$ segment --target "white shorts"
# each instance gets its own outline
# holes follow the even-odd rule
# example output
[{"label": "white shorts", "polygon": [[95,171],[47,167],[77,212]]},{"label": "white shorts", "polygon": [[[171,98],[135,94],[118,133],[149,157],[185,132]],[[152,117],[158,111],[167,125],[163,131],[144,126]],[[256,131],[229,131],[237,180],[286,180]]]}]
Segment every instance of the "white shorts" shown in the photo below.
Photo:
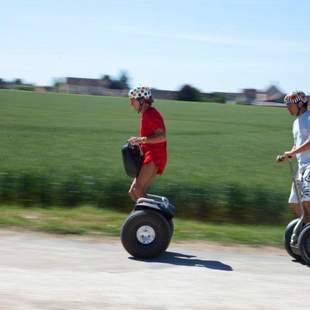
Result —
[{"label": "white shorts", "polygon": [[[303,170],[298,172],[297,185],[300,189],[301,201],[310,201],[310,166],[309,166],[304,169]],[[289,198],[288,202],[291,203],[298,203],[298,201],[296,193],[294,186],[294,184],[292,184],[290,197]]]}]

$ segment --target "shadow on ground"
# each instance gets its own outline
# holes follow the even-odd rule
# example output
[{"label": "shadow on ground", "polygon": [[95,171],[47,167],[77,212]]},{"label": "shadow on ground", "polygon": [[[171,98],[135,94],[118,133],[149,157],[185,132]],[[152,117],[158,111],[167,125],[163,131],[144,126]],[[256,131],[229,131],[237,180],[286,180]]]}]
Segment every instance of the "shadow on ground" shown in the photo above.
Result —
[{"label": "shadow on ground", "polygon": [[160,257],[152,259],[135,259],[137,258],[130,257],[130,259],[136,260],[153,263],[155,262],[158,263],[162,263],[183,266],[200,267],[218,270],[227,271],[233,271],[232,267],[228,265],[218,261],[208,260],[204,260],[196,258],[196,256],[192,255],[182,254],[184,253],[170,252],[165,252],[165,253],[160,256]]}]

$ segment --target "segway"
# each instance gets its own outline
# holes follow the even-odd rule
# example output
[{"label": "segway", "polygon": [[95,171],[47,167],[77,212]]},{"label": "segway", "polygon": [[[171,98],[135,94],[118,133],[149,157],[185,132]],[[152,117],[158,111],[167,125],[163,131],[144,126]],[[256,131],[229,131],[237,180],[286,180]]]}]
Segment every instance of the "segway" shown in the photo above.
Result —
[{"label": "segway", "polygon": [[[305,225],[304,222],[305,210],[301,200],[301,192],[299,186],[299,184],[296,179],[294,170],[291,158],[288,159],[289,163],[292,180],[293,184],[296,194],[300,211],[300,217],[293,220],[288,224],[285,230],[284,241],[284,245],[286,250],[289,255],[298,261],[303,262],[310,266],[310,224]],[[278,156],[276,161],[282,161],[284,157]]]},{"label": "segway", "polygon": [[[121,242],[128,253],[137,258],[153,258],[157,257],[165,251],[168,247],[173,234],[173,218],[175,214],[175,208],[166,197],[151,194],[147,194],[146,197],[139,198],[135,204],[133,211],[132,211],[124,222],[121,229]],[[128,143],[122,147],[122,152],[124,167],[127,175],[134,178],[134,177],[138,176],[143,160],[143,155],[139,146],[140,145],[132,145]]]}]

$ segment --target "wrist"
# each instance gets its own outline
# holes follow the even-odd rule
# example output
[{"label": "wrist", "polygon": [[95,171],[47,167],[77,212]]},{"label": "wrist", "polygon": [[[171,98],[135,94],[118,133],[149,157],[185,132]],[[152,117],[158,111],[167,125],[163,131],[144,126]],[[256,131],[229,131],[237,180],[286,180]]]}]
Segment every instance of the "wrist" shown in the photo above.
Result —
[{"label": "wrist", "polygon": [[296,155],[295,151],[288,151],[290,152],[286,152],[285,154],[287,157],[288,158],[292,158],[296,156]]},{"label": "wrist", "polygon": [[147,138],[148,137],[144,136],[140,138],[140,141],[142,144],[146,143],[147,139]]}]

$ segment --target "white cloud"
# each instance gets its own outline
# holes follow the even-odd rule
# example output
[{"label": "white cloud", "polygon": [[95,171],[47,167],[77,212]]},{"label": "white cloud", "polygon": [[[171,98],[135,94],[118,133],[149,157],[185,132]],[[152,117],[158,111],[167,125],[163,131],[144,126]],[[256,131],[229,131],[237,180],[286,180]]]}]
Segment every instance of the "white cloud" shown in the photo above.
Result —
[{"label": "white cloud", "polygon": [[263,50],[277,52],[281,53],[286,52],[298,52],[305,53],[310,52],[310,45],[309,41],[305,40],[294,40],[286,39],[288,40],[270,39],[256,39],[236,37],[222,35],[204,34],[182,33],[156,32],[148,30],[143,30],[130,27],[119,26],[117,27],[110,28],[111,31],[127,34],[148,37],[158,38],[170,40],[176,40],[198,42],[214,45],[220,45],[233,47],[246,48],[253,48],[259,50]]}]

